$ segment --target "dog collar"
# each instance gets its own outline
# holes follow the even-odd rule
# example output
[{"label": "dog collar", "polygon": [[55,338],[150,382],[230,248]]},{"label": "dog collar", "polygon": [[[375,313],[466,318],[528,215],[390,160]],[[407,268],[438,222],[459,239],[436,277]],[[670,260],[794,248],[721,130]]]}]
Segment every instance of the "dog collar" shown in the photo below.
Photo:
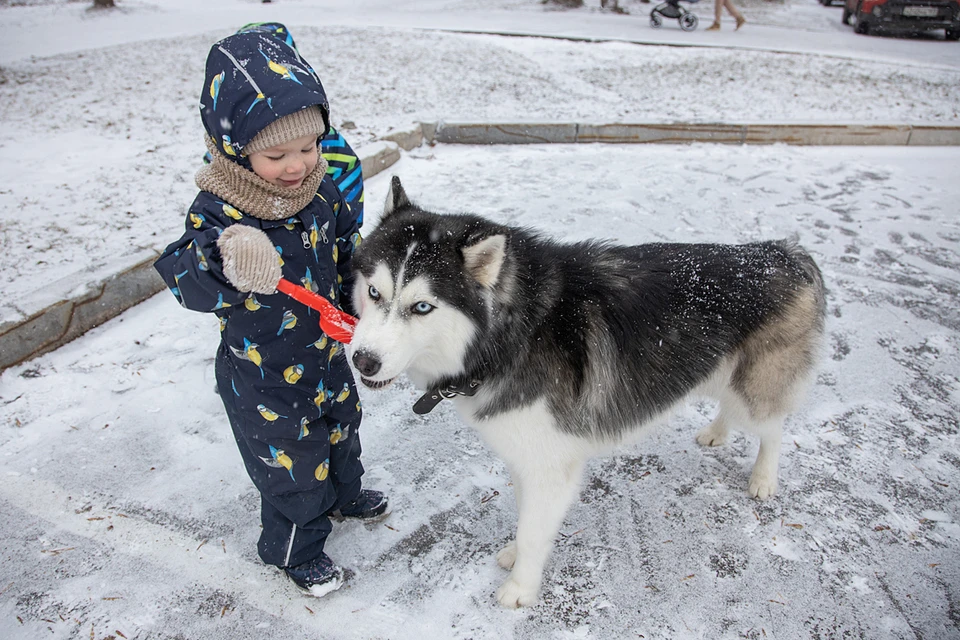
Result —
[{"label": "dog collar", "polygon": [[442,387],[436,387],[432,389],[419,398],[412,408],[414,412],[421,415],[429,413],[444,399],[451,399],[457,396],[472,396],[476,394],[481,384],[480,380],[472,379],[464,383],[455,383]]}]

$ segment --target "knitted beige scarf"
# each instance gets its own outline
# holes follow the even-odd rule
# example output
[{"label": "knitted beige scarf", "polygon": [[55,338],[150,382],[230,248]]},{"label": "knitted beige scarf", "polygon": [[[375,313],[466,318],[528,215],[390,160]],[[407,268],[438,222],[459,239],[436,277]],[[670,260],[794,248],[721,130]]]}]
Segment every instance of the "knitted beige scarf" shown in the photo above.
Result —
[{"label": "knitted beige scarf", "polygon": [[326,172],[328,162],[318,153],[318,163],[314,170],[306,176],[301,186],[293,189],[271,184],[252,171],[226,158],[217,148],[211,139],[207,138],[206,143],[213,161],[199,170],[196,176],[196,185],[202,190],[212,193],[244,213],[262,220],[283,220],[293,216],[306,207],[315,196]]}]

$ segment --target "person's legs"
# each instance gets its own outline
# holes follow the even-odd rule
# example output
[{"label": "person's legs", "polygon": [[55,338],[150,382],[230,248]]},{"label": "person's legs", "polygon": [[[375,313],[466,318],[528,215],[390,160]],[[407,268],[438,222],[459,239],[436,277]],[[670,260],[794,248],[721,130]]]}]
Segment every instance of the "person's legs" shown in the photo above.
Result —
[{"label": "person's legs", "polygon": [[[736,22],[736,29],[739,29],[741,25],[746,21],[743,16],[735,6],[731,0],[722,0],[724,5],[727,9],[730,14],[735,18]],[[719,10],[717,13],[719,14]]]},{"label": "person's legs", "polygon": [[[322,418],[307,426],[316,428],[298,428],[285,433],[272,425],[264,427],[256,411],[240,407],[226,356],[217,358],[217,385],[246,471],[261,495],[261,519],[263,528],[258,546],[260,557],[265,563],[281,567],[294,566],[319,557],[332,526],[326,514],[338,504],[337,483],[325,472],[332,454],[326,422]],[[356,492],[360,488],[346,487]]]},{"label": "person's legs", "polygon": [[732,2],[732,0],[715,0],[714,12],[715,16],[714,23],[705,30],[712,31],[719,30],[721,17],[723,8],[726,7],[727,11],[735,18],[736,24],[735,30],[740,28],[745,22],[743,15],[739,11]]},{"label": "person's legs", "polygon": [[[317,442],[312,449],[296,447],[296,441],[274,440],[272,445],[245,437],[242,426],[236,424],[237,416],[230,416],[238,448],[249,476],[261,494],[261,519],[262,529],[257,550],[264,563],[282,567],[296,566],[320,556],[326,539],[333,527],[326,513],[337,503],[337,496],[332,481],[320,479],[315,471],[329,455],[330,447]],[[270,451],[275,451],[296,461],[292,468],[296,473],[295,479],[289,470],[274,462]],[[258,454],[255,450],[256,446],[264,450]]]},{"label": "person's legs", "polygon": [[724,0],[715,0],[715,5],[714,9],[715,17],[713,24],[706,29],[708,31],[714,31],[720,29],[720,21],[723,4]]},{"label": "person's legs", "polygon": [[319,430],[324,423],[328,434],[329,444],[329,472],[330,482],[336,494],[336,501],[330,510],[335,510],[357,499],[361,491],[361,480],[364,470],[361,460],[362,449],[358,432],[362,421],[362,410],[357,389],[350,370],[345,360],[338,360],[331,363],[331,369],[328,382],[333,389],[342,389],[342,391],[328,398],[321,407],[323,417],[315,423]]},{"label": "person's legs", "polygon": [[261,558],[265,563],[281,567],[292,567],[302,564],[320,556],[323,551],[325,541],[332,528],[329,518],[324,515],[319,516],[310,521],[298,525],[287,517],[281,510],[272,504],[267,497],[261,495],[261,520],[263,528],[258,543],[258,551]]},{"label": "person's legs", "polygon": [[[332,529],[329,514],[359,500],[363,467],[360,461],[361,450],[358,433],[361,411],[351,379],[345,386],[350,388],[352,400],[348,405],[342,395],[340,402],[323,402],[318,418],[292,429],[262,424],[248,406],[245,411],[236,389],[227,355],[222,347],[217,360],[217,384],[240,453],[249,476],[261,495],[261,533],[257,550],[264,563],[282,568],[298,587],[307,594],[319,597],[339,588],[344,582],[344,571],[324,553],[324,544]],[[348,512],[351,517],[367,518],[374,511],[365,499],[356,514]],[[382,511],[386,511],[386,499],[378,493],[383,503]]]},{"label": "person's legs", "polygon": [[361,480],[364,470],[360,458],[362,450],[358,433],[359,420],[353,424],[337,423],[330,424],[331,420],[327,417],[327,423],[330,430],[331,442],[329,450],[329,479],[336,496],[336,501],[330,510],[335,510],[357,498],[361,489]]},{"label": "person's legs", "polygon": [[[328,514],[336,520],[347,518],[354,518],[371,522],[378,521],[389,515],[389,501],[383,492],[362,488],[361,478],[364,471],[360,458],[362,449],[360,443],[358,429],[360,421],[360,414],[352,410],[348,412],[334,410],[326,418],[330,435],[329,477],[337,496],[335,505]],[[337,417],[354,421],[350,423],[335,422]]]}]

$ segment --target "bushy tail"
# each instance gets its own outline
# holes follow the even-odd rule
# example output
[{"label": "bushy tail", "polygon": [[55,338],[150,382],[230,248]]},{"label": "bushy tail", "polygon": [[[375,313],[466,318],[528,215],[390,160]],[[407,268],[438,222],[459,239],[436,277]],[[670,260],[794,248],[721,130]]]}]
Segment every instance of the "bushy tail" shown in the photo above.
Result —
[{"label": "bushy tail", "polygon": [[792,238],[779,243],[783,249],[801,270],[806,281],[810,286],[816,298],[821,318],[826,314],[825,287],[821,271],[811,255]]}]

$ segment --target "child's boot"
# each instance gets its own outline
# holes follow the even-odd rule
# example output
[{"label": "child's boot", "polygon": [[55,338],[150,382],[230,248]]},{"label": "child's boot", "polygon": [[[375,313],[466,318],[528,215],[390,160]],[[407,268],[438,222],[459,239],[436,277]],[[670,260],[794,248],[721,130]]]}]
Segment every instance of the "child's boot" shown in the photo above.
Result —
[{"label": "child's boot", "polygon": [[373,490],[363,489],[355,500],[330,513],[333,518],[340,520],[347,518],[362,520],[368,522],[378,522],[386,518],[389,514],[389,502],[387,497],[381,492]]},{"label": "child's boot", "polygon": [[720,30],[720,23],[715,21],[711,26],[707,27],[706,31],[716,31]]},{"label": "child's boot", "polygon": [[736,18],[736,23],[735,30],[739,30],[744,23],[746,22],[745,18],[741,16],[741,17]]},{"label": "child's boot", "polygon": [[338,589],[344,584],[344,574],[343,569],[334,563],[325,553],[321,553],[317,558],[293,567],[285,567],[284,571],[300,590],[306,594],[318,598]]}]

